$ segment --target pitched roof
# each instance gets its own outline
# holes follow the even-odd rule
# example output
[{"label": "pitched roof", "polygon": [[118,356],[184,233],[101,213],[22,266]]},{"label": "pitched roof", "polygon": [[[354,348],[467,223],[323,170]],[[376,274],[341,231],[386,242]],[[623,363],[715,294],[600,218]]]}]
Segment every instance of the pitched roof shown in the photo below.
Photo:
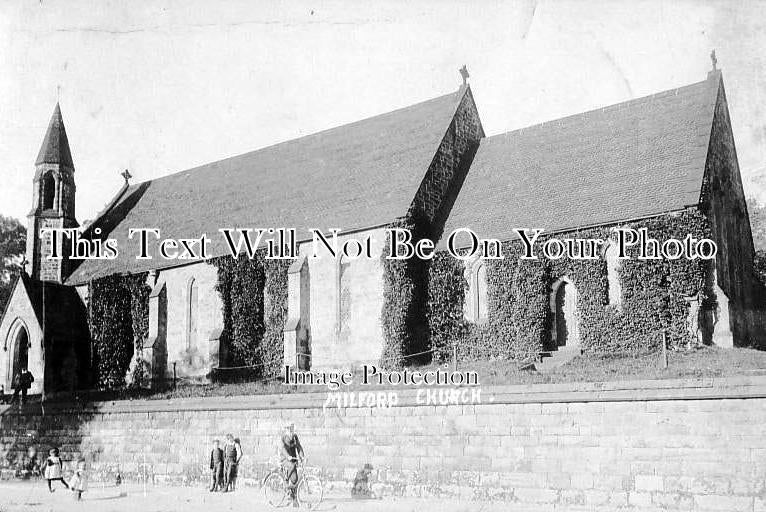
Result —
[{"label": "pitched roof", "polygon": [[[37,323],[49,339],[56,340],[66,339],[73,340],[88,338],[87,313],[85,307],[76,290],[72,287],[49,282],[37,281],[30,278],[25,272],[21,272],[16,278],[12,288],[15,292],[17,287],[22,287],[31,307],[34,312]],[[8,312],[10,298],[0,315],[0,324]]]},{"label": "pitched roof", "polygon": [[35,165],[46,163],[51,164],[59,164],[74,168],[71,155],[65,128],[59,104],[57,103],[53,113],[45,136],[35,163]]},{"label": "pitched roof", "polygon": [[219,228],[295,228],[299,239],[309,238],[308,228],[351,231],[384,225],[405,214],[467,89],[461,87],[459,91],[391,112],[132,186],[123,192],[111,208],[92,224],[88,229],[102,228],[100,237],[117,239],[120,255],[116,260],[84,260],[68,279],[68,285],[115,273],[136,272],[179,264],[156,256],[151,260],[135,260],[138,250],[137,240],[128,240],[128,228],[160,228],[162,237],[187,238],[207,234],[210,241],[209,256],[228,254]]},{"label": "pitched roof", "polygon": [[715,72],[705,81],[607,107],[483,139],[446,224],[445,235],[458,228],[469,227],[479,236],[509,240],[517,237],[513,228],[542,228],[548,231],[567,231],[579,228],[646,217],[698,204],[705,166],[717,94],[721,79],[720,72]]},{"label": "pitched roof", "polygon": [[33,281],[24,274],[25,285],[40,325],[44,325],[44,331],[47,339],[53,342],[62,340],[79,341],[89,339],[87,317],[87,310],[76,290],[72,287],[49,282]]}]

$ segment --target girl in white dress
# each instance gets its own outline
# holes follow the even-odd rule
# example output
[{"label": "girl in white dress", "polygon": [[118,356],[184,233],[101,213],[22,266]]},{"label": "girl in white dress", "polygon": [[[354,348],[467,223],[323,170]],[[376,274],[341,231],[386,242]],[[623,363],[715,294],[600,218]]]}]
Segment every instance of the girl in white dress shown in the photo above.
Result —
[{"label": "girl in white dress", "polygon": [[78,461],[76,469],[69,484],[72,491],[74,491],[76,499],[79,500],[82,498],[82,493],[87,490],[87,479],[88,481],[86,466],[86,462],[84,457],[81,457]]},{"label": "girl in white dress", "polygon": [[70,488],[64,480],[62,474],[63,464],[61,459],[59,456],[59,452],[57,448],[54,448],[49,451],[49,456],[47,459],[45,464],[44,475],[47,481],[48,488],[51,493],[55,491],[52,487],[52,481],[60,481],[65,487]]}]

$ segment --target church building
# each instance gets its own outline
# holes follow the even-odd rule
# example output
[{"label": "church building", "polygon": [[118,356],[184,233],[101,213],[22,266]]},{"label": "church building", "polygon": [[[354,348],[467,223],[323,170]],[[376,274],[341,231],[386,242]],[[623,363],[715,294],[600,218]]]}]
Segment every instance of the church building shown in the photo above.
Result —
[{"label": "church building", "polygon": [[[717,309],[701,338],[721,346],[762,346],[759,292],[753,277],[753,244],[721,74],[716,68],[701,82],[531,127],[486,137],[470,87],[465,81],[458,91],[381,115],[134,185],[125,174],[125,184],[84,232],[89,238],[116,239],[120,255],[114,259],[71,260],[65,242],[60,241],[63,258],[50,260],[51,240],[40,229],[77,227],[75,169],[59,104],[55,108],[31,176],[33,194],[24,267],[0,320],[0,382],[10,389],[14,376],[26,365],[36,377],[32,392],[67,390],[90,385],[94,350],[89,332],[89,283],[113,275],[145,275],[148,292],[148,336],[141,343],[142,356],[155,383],[171,375],[204,381],[214,368],[228,367],[224,314],[216,267],[207,262],[162,258],[151,243],[149,258],[141,259],[138,236],[129,237],[129,229],[157,228],[162,239],[209,238],[208,259],[229,254],[219,228],[295,228],[299,255],[287,268],[287,292],[281,355],[285,363],[307,368],[346,367],[379,361],[385,342],[381,314],[384,302],[384,262],[379,258],[311,257],[310,229],[339,230],[339,240],[370,238],[374,254],[381,255],[386,244],[385,228],[415,210],[423,216],[427,235],[443,246],[442,233],[469,227],[481,237],[509,241],[516,238],[513,228],[541,228],[556,234],[576,233],[586,228],[615,226],[699,208],[709,221],[718,249],[713,280]],[[549,286],[552,346],[579,346],[582,291],[569,275],[554,276]],[[478,259],[465,262],[465,320],[476,325],[490,320],[486,263]],[[621,307],[619,262],[608,249],[605,256],[609,288],[603,306]]]}]

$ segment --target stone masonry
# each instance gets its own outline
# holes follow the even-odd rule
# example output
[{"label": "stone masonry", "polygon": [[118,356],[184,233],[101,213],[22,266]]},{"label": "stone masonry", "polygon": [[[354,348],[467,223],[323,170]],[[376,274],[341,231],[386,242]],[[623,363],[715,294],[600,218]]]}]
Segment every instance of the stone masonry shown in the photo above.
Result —
[{"label": "stone masonry", "polygon": [[441,228],[438,224],[444,221],[449,212],[449,194],[456,194],[459,187],[469,166],[481,138],[485,136],[470,89],[468,89],[463,97],[452,121],[416,194],[412,208],[425,214],[429,222],[437,224],[437,230]]},{"label": "stone masonry", "polygon": [[711,223],[713,236],[719,248],[716,264],[716,284],[721,288],[717,291],[719,316],[730,322],[727,331],[728,340],[713,339],[717,345],[727,346],[738,339],[738,345],[759,347],[764,342],[759,334],[762,330],[763,306],[758,303],[757,295],[760,287],[753,278],[753,244],[746,203],[736,156],[734,140],[730,127],[729,112],[722,84],[718,92],[709,144],[709,155],[706,163],[702,205]]},{"label": "stone masonry", "polygon": [[240,471],[245,484],[257,484],[271,464],[281,423],[294,420],[311,465],[318,468],[329,488],[347,489],[356,471],[366,462],[373,464],[374,489],[383,495],[432,496],[503,500],[524,507],[600,510],[677,510],[766,511],[766,441],[761,430],[766,418],[766,376],[753,378],[493,387],[481,388],[481,404],[417,405],[417,390],[399,391],[400,405],[389,408],[323,408],[327,393],[157,401],[116,402],[99,404],[79,412],[47,406],[44,418],[30,409],[26,415],[0,411],[3,463],[8,464],[32,442],[43,448],[59,445],[67,462],[83,452],[91,461],[95,480],[105,467],[118,466],[127,480],[139,480],[144,470],[153,483],[200,485],[207,477],[206,464],[211,440],[232,432],[242,439],[245,455]]}]

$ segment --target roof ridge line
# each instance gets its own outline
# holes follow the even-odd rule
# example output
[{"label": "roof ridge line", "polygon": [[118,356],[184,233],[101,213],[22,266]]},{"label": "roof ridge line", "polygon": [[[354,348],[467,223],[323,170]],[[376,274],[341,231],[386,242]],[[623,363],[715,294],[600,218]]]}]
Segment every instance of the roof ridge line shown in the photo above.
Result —
[{"label": "roof ridge line", "polygon": [[113,209],[125,193],[130,187],[127,181],[122,184],[120,188],[110,201],[106,203],[106,204],[102,210],[98,212],[92,221],[86,225],[82,226],[82,230],[84,231],[88,230],[92,226],[96,224],[99,220]]},{"label": "roof ridge line", "polygon": [[[254,153],[271,149],[287,144],[293,143],[311,137],[327,133],[385,116],[394,114],[407,109],[452,96],[458,95],[463,87],[462,85],[457,91],[443,94],[384,112],[365,117],[361,119],[322,129],[318,131],[273,143],[240,153],[215,160],[205,162],[148,180],[139,183],[148,183],[187,172],[194,171],[203,167],[224,162]],[[458,104],[461,100],[457,100]]]},{"label": "roof ridge line", "polygon": [[630,106],[634,106],[638,104],[649,102],[672,95],[677,97],[679,90],[699,86],[709,81],[709,78],[701,81],[643,96],[600,107],[577,113],[556,118],[500,133],[487,137],[487,139],[518,133],[535,130],[556,124],[560,125],[569,120],[580,119],[597,112],[608,112],[614,110],[626,109]]},{"label": "roof ridge line", "polygon": [[20,275],[26,273],[23,268],[20,273],[11,279],[10,293],[0,313],[0,323],[1,325],[8,309],[9,309],[12,296],[15,290],[22,278]]}]

